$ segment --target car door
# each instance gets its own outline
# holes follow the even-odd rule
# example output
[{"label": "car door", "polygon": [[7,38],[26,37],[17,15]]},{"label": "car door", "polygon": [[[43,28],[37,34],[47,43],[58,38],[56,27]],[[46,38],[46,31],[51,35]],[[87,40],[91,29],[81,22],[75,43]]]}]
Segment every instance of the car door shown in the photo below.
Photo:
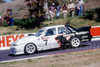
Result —
[{"label": "car door", "polygon": [[[66,40],[67,42],[70,38],[71,37],[70,32],[69,30],[63,27],[58,27],[58,37],[62,35],[64,35],[62,36],[66,38]],[[61,39],[60,39],[61,41],[63,40]],[[59,46],[61,45],[60,43]]]},{"label": "car door", "polygon": [[52,34],[50,34],[49,37],[51,44],[52,48],[56,48],[59,47],[58,43],[55,38],[57,37],[57,27],[53,28],[50,29],[53,31],[50,31],[54,33]]},{"label": "car door", "polygon": [[43,44],[45,45],[45,49],[49,49],[57,47],[57,43],[58,44],[56,40],[55,39],[56,35],[57,37],[56,32],[56,26],[55,28],[51,28],[47,29],[44,35],[43,40]]}]

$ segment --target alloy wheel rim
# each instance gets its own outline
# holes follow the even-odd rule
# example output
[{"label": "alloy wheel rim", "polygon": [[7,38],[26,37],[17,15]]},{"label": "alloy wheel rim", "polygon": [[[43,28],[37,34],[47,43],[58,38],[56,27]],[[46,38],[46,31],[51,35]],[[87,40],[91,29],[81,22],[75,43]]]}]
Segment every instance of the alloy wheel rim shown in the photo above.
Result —
[{"label": "alloy wheel rim", "polygon": [[77,47],[80,45],[80,40],[78,38],[74,38],[72,41],[72,46]]},{"label": "alloy wheel rim", "polygon": [[26,47],[26,51],[29,53],[33,53],[35,50],[35,46],[32,44],[28,44]]}]

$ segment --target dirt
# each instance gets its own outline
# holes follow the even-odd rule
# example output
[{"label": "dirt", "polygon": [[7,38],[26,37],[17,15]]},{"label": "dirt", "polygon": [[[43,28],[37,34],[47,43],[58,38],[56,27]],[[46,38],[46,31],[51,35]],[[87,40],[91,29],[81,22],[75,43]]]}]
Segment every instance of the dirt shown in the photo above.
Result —
[{"label": "dirt", "polygon": [[90,0],[89,2],[85,4],[85,9],[92,8],[100,7],[100,0],[95,0],[97,1],[93,0]]},{"label": "dirt", "polygon": [[93,63],[89,65],[79,66],[82,67],[100,67],[100,62],[95,62],[97,63]]},{"label": "dirt", "polygon": [[18,18],[16,17],[20,18],[24,15],[28,13],[27,9],[26,11],[27,8],[25,3],[24,0],[16,0],[11,2],[0,4],[0,12],[3,13],[0,15],[4,15],[3,14],[7,9],[12,9],[14,13],[14,17]]}]

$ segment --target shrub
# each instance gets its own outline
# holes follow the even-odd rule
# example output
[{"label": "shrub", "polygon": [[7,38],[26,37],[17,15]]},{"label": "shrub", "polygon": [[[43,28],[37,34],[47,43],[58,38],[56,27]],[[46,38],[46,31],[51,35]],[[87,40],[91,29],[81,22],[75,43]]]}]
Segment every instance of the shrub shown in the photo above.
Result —
[{"label": "shrub", "polygon": [[[83,18],[86,19],[93,20],[91,19],[97,20],[95,21],[100,22],[100,7],[92,9],[89,10],[86,10],[84,15]],[[95,18],[96,19],[94,19],[94,18]]]},{"label": "shrub", "polygon": [[9,26],[8,25],[4,20],[2,26],[5,27]]},{"label": "shrub", "polygon": [[22,19],[14,19],[14,25],[18,25],[17,26],[21,24],[22,23]]},{"label": "shrub", "polygon": [[92,9],[93,10],[89,10],[85,11],[85,13],[83,17],[85,19],[93,20],[94,14],[94,10]]},{"label": "shrub", "polygon": [[96,21],[99,22],[100,22],[100,7],[98,8],[97,9],[96,7],[95,12],[97,16]]},{"label": "shrub", "polygon": [[20,26],[22,28],[34,28],[36,25],[36,19],[34,18],[30,18],[26,19],[15,19],[14,21],[14,25]]}]

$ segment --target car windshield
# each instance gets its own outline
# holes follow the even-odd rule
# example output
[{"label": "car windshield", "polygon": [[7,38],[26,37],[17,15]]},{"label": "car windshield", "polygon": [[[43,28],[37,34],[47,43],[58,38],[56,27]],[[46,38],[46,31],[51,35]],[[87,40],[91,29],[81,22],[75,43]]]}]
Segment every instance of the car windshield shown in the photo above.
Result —
[{"label": "car windshield", "polygon": [[39,36],[43,33],[45,29],[42,29],[38,31],[35,35],[35,36]]}]

